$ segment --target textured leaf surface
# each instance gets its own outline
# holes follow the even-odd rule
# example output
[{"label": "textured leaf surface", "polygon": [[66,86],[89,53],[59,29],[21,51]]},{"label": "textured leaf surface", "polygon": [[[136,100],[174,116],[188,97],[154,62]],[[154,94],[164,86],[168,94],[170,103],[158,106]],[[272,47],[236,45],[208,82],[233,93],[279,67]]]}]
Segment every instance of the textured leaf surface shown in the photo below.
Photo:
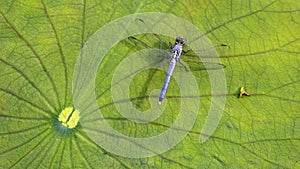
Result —
[{"label": "textured leaf surface", "polygon": [[[89,1],[11,1],[5,0],[0,2],[0,123],[0,168],[59,168],[209,168],[300,168],[300,162],[300,82],[300,33],[299,29],[300,11],[300,3],[296,1],[265,0],[257,1],[234,0],[230,1],[152,1],[103,1],[99,2]],[[201,95],[201,108],[196,123],[186,138],[171,150],[153,157],[138,159],[124,158],[107,152],[91,140],[80,126],[65,135],[56,127],[58,115],[64,108],[73,106],[72,99],[72,80],[75,62],[85,41],[102,26],[115,19],[131,14],[142,12],[161,12],[173,14],[189,21],[197,26],[209,37],[213,44],[227,44],[231,49],[218,48],[222,63],[226,65],[227,92],[219,95],[227,95],[226,104],[221,122],[212,137],[205,144],[199,144],[199,135],[210,105],[211,96],[209,80],[205,71],[200,71],[198,76]],[[132,44],[125,40],[118,44],[109,54],[97,76],[97,87],[96,92],[99,106],[107,119],[115,129],[130,136],[145,137],[156,135],[166,130],[178,115],[171,110],[176,108],[176,98],[169,97],[168,109],[161,117],[151,124],[137,125],[125,119],[115,110],[111,98],[110,87],[112,72],[121,60],[127,56],[129,50],[135,50]],[[142,96],[147,96],[154,89],[159,89],[164,79],[164,73],[150,69],[136,76],[131,85],[131,96],[133,105],[142,110],[149,109],[149,102]],[[251,97],[237,98],[240,86],[244,86]],[[169,96],[176,95],[177,86],[170,83]],[[153,38],[143,38],[155,47],[159,47]],[[171,40],[164,37],[165,42]]]}]

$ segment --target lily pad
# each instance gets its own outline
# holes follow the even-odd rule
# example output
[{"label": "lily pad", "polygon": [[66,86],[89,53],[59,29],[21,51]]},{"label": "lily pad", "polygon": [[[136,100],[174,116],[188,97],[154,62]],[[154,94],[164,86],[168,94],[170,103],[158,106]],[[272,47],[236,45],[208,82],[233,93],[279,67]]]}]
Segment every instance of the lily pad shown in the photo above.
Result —
[{"label": "lily pad", "polygon": [[[207,1],[132,1],[128,0],[116,2],[112,1],[17,1],[4,0],[0,2],[0,124],[0,168],[300,168],[300,92],[300,43],[299,19],[300,3],[296,1],[265,0],[261,1],[219,1],[215,0]],[[152,157],[138,158],[129,158],[116,155],[96,144],[86,133],[80,123],[80,112],[65,114],[65,123],[73,126],[69,128],[62,125],[59,115],[68,107],[73,109],[72,90],[72,81],[75,64],[85,43],[101,27],[118,18],[132,14],[146,12],[158,12],[172,14],[187,20],[201,29],[214,45],[226,44],[231,48],[215,47],[224,66],[227,92],[211,95],[210,80],[206,71],[201,69],[195,73],[200,94],[192,97],[200,97],[200,109],[195,124],[182,141],[170,150]],[[133,51],[140,49],[128,39],[124,39],[110,51],[97,72],[95,93],[99,108],[110,125],[121,133],[133,137],[147,137],[156,135],[167,130],[179,116],[174,110],[178,109],[178,85],[171,80],[167,95],[166,111],[155,121],[145,124],[138,124],[123,117],[117,110],[113,103],[110,88],[114,71],[119,63]],[[150,105],[148,99],[154,89],[161,89],[165,76],[165,72],[151,69],[136,75],[130,85],[130,99],[119,101],[130,103],[139,110],[148,110]],[[226,103],[221,120],[216,130],[205,143],[200,144],[199,138],[213,98],[226,96]],[[154,34],[136,36],[151,47],[167,49],[165,45],[160,44]],[[244,86],[251,97],[238,98],[241,86]],[[174,41],[174,37],[161,37],[165,42]],[[60,130],[63,126],[66,130]]]}]

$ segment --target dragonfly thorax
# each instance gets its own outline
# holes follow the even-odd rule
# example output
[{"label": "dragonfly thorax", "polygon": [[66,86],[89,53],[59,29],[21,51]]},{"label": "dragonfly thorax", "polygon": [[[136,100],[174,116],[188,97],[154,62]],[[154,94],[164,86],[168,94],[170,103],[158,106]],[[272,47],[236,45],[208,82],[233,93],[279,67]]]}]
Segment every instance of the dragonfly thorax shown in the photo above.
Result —
[{"label": "dragonfly thorax", "polygon": [[178,52],[177,53],[178,57],[180,57],[182,50],[182,46],[184,45],[185,41],[185,39],[181,37],[177,37],[173,48],[172,49],[172,53]]},{"label": "dragonfly thorax", "polygon": [[178,44],[177,44],[172,48],[172,55],[177,55],[178,58],[181,54],[182,50],[182,45]]},{"label": "dragonfly thorax", "polygon": [[176,51],[172,52],[172,53],[170,57],[170,61],[174,59],[177,61],[178,61],[180,55],[179,55],[177,51]]}]

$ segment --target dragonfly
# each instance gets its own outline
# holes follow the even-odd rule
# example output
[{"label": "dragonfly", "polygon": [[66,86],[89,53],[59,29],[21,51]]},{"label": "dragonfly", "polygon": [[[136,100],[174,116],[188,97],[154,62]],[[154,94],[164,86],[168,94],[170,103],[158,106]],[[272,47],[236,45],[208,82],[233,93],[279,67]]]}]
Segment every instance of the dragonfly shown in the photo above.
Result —
[{"label": "dragonfly", "polygon": [[[181,57],[180,59],[181,54],[188,56],[189,56],[189,59],[184,58],[184,62],[189,64],[189,66],[190,70],[195,71],[211,69],[210,70],[218,69],[222,69],[226,67],[225,65],[221,63],[209,62],[205,62],[206,67],[199,67],[199,62],[201,62],[202,63],[197,55],[189,54],[187,53],[191,53],[191,50],[186,50],[188,51],[183,50],[183,47],[186,43],[186,39],[182,37],[176,37],[175,42],[173,46],[169,41],[169,49],[171,49],[171,53],[169,54],[167,58],[169,59],[169,68],[163,85],[160,92],[158,100],[158,104],[161,105],[166,95],[169,83],[174,70],[177,62],[183,66],[186,71],[189,71],[186,65],[184,65],[181,61]],[[151,48],[151,47],[141,40],[135,37],[131,36],[127,38],[133,42],[137,45],[136,43],[138,43],[147,48]],[[153,33],[153,34],[160,42],[164,42],[158,34]],[[144,23],[148,28],[150,30],[152,29],[141,19],[137,19],[137,21]],[[227,45],[225,44],[219,44],[218,46],[231,48]],[[216,46],[213,46],[213,48],[216,47]]]},{"label": "dragonfly", "polygon": [[165,96],[168,86],[169,83],[173,72],[176,65],[176,62],[178,62],[183,65],[180,61],[180,56],[182,52],[182,48],[185,43],[185,39],[181,37],[177,37],[175,41],[175,45],[173,47],[171,52],[172,52],[170,56],[170,63],[167,75],[160,93],[159,100],[159,104],[161,104]]},{"label": "dragonfly", "polygon": [[[205,62],[206,66],[207,67],[203,67],[199,66],[204,63],[202,63],[197,55],[189,54],[187,54],[192,52],[189,50],[183,50],[183,47],[186,43],[186,39],[182,37],[177,37],[173,46],[169,41],[169,48],[171,52],[167,57],[169,60],[169,66],[164,83],[161,89],[158,100],[158,104],[161,105],[166,95],[169,83],[176,65],[176,63],[178,63],[187,71],[191,70],[192,71],[206,70],[209,69],[209,70],[222,69],[226,67],[226,66],[221,63],[211,62]],[[143,41],[135,37],[131,36],[132,37],[128,37],[129,40],[135,43],[136,47],[137,46],[141,45],[147,48],[152,48]],[[184,58],[184,62],[187,63],[190,69],[188,69],[186,65],[181,62],[181,54],[189,57],[188,58]],[[228,45],[222,44],[218,45],[221,46],[226,46]],[[163,60],[159,60],[160,63]],[[155,34],[155,36],[159,36],[157,35]],[[158,39],[162,41],[160,38]]]}]

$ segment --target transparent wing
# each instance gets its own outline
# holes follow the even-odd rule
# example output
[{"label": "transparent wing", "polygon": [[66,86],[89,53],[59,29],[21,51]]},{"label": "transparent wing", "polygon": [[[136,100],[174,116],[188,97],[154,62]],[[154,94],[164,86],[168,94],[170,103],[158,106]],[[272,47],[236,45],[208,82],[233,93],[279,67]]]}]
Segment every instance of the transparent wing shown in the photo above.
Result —
[{"label": "transparent wing", "polygon": [[[185,50],[181,56],[181,61],[183,61],[183,63],[175,67],[181,69],[186,69],[185,65],[186,66],[188,66],[191,71],[213,70],[222,69],[226,67],[224,64],[216,62],[205,62],[205,58],[214,57],[212,56],[203,56],[199,57],[194,51],[190,50],[186,52]],[[163,68],[168,68],[169,64],[169,59],[170,53],[167,53],[167,49],[171,49],[170,48],[171,43],[169,41],[169,45],[165,45],[168,43],[162,42],[161,41],[160,46],[163,46],[166,52],[162,52],[160,57],[157,58],[157,63],[153,63],[156,64],[162,64]],[[132,36],[128,38],[132,43],[132,44],[136,46],[139,50],[147,48],[152,48],[151,46],[146,43],[146,42],[141,40],[138,38]],[[195,52],[199,52],[201,50],[200,54],[201,53],[206,53],[202,51],[205,50],[212,50],[210,49],[198,49],[200,50]]]},{"label": "transparent wing", "polygon": [[[185,70],[187,65],[190,69],[192,71],[211,70],[222,69],[226,67],[225,65],[219,62],[218,56],[213,56],[210,54],[215,52],[210,52],[216,49],[214,48],[223,48],[230,49],[229,45],[223,44],[218,44],[220,45],[213,46],[206,48],[201,48],[201,46],[195,51],[188,49],[182,52],[181,59],[186,64],[181,64],[181,66],[176,66],[178,67],[185,68]],[[153,33],[154,34],[148,34],[153,37],[151,39],[155,38],[158,43],[154,46],[164,47],[162,48],[167,50],[167,49],[171,50],[174,44],[170,42],[166,43],[163,39],[163,37],[164,36]],[[134,37],[132,37],[128,38],[138,46],[142,46],[146,48],[149,48],[154,47],[149,45],[145,42],[139,39]],[[143,20],[137,17],[136,21],[141,23],[151,32],[153,32],[151,27]],[[191,42],[187,42],[184,48],[188,48],[189,44],[196,40],[199,37],[195,37],[195,39],[190,41]],[[216,60],[211,58],[216,57]],[[143,36],[147,36],[148,35],[143,35]],[[175,36],[174,39],[172,40],[175,40]],[[168,54],[167,56],[164,57],[168,57]],[[208,58],[210,59],[205,59]]]}]

